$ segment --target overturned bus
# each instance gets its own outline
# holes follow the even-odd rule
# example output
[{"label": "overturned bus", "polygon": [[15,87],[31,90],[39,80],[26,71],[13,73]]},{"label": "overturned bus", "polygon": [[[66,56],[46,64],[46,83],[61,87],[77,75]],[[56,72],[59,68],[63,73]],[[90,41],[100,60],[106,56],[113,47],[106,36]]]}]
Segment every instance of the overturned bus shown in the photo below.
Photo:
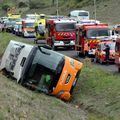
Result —
[{"label": "overturned bus", "polygon": [[49,46],[46,45],[38,46],[29,45],[24,43],[18,42],[11,40],[9,44],[6,49],[5,53],[4,53],[1,61],[0,70],[7,72],[9,75],[17,80],[17,82],[33,90],[37,90],[45,93],[49,95],[53,95],[61,99],[66,101],[70,100],[73,89],[75,86],[79,76],[79,74],[83,65],[82,63],[69,57],[65,56],[61,54],[51,50]]}]

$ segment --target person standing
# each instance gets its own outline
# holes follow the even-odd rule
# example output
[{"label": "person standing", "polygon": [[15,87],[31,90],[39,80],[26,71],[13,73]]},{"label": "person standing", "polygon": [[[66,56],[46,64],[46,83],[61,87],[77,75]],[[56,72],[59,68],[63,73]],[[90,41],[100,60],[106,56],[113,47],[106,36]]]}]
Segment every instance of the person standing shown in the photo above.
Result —
[{"label": "person standing", "polygon": [[105,44],[105,49],[104,50],[106,54],[105,55],[105,59],[107,64],[109,64],[109,59],[110,53],[110,49],[109,45]]}]

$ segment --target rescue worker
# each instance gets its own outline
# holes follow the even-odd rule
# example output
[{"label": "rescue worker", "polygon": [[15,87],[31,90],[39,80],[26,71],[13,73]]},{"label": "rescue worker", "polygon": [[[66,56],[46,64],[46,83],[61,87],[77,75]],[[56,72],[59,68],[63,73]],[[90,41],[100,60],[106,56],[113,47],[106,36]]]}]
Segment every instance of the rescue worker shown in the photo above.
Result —
[{"label": "rescue worker", "polygon": [[37,30],[40,35],[43,36],[44,36],[45,32],[45,27],[40,21],[38,28],[38,30]]},{"label": "rescue worker", "polygon": [[105,44],[104,43],[105,49],[104,50],[106,54],[105,55],[105,59],[107,64],[109,64],[109,59],[110,53],[110,49],[109,45]]},{"label": "rescue worker", "polygon": [[87,41],[85,41],[84,48],[85,53],[85,57],[88,57],[89,45]]}]

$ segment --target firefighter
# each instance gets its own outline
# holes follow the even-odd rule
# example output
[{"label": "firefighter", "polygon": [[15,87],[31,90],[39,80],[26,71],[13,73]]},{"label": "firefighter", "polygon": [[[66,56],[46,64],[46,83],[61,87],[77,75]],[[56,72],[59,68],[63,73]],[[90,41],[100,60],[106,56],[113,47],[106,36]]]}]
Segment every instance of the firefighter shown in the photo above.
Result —
[{"label": "firefighter", "polygon": [[89,45],[87,41],[85,41],[84,47],[85,57],[88,57]]},{"label": "firefighter", "polygon": [[109,59],[110,53],[110,49],[109,45],[105,44],[104,43],[105,49],[104,50],[106,54],[105,55],[105,59],[107,64],[109,64]]}]

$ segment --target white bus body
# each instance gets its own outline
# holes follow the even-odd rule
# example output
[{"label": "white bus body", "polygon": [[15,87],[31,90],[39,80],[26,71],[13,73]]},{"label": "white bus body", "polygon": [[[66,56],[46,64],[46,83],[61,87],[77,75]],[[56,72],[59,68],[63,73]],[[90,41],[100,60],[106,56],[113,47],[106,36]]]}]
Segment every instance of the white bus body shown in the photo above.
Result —
[{"label": "white bus body", "polygon": [[89,11],[81,10],[74,10],[70,12],[70,17],[74,19],[78,22],[81,20],[89,20],[90,16],[89,15]]}]

